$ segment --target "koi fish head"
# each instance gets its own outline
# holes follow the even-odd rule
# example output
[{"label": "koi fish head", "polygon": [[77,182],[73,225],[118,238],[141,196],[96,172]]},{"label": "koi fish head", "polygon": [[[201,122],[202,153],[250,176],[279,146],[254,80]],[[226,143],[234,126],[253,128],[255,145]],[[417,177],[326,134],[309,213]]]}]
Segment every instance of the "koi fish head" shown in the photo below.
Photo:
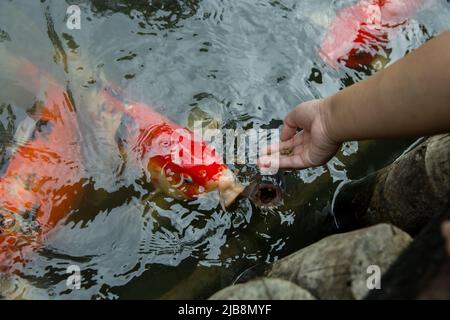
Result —
[{"label": "koi fish head", "polygon": [[226,208],[233,202],[244,189],[229,168],[225,165],[215,149],[208,145],[201,139],[197,138],[191,131],[180,127],[176,128],[171,124],[163,123],[142,132],[138,143],[141,148],[140,153],[144,155],[148,170],[153,184],[170,196],[180,199],[191,199],[212,191],[219,191],[221,206]]}]

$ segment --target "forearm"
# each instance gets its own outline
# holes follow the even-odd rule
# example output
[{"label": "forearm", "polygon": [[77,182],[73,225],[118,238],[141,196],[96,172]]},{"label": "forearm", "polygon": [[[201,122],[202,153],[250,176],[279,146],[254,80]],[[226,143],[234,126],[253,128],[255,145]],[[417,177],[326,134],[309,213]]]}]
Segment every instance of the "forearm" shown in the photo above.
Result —
[{"label": "forearm", "polygon": [[328,98],[324,112],[326,124],[330,137],[334,140],[340,142],[345,141],[406,136],[429,135],[450,131],[450,30],[430,41],[391,66],[360,82],[347,88]]}]

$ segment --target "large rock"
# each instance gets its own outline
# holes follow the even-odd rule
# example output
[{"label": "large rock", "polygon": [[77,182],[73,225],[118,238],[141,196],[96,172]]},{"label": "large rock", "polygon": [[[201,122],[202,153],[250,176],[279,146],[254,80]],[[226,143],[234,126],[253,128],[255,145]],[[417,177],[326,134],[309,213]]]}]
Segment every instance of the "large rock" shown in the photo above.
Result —
[{"label": "large rock", "polygon": [[412,240],[408,234],[393,226],[386,224],[380,224],[371,227],[347,233],[330,236],[274,263],[268,274],[269,277],[280,278],[291,281],[310,292],[319,299],[362,299],[368,292],[367,280],[373,275],[373,269],[367,269],[375,264],[383,274],[399,255],[409,244]]},{"label": "large rock", "polygon": [[413,235],[417,235],[436,213],[446,210],[450,207],[450,133],[431,137],[396,159],[392,164],[374,173],[359,180],[350,181],[342,185],[335,198],[333,210],[340,229],[348,231],[380,223],[390,223]]},{"label": "large rock", "polygon": [[212,300],[316,300],[309,292],[290,282],[281,279],[267,278],[261,278],[263,279],[254,280],[247,283],[230,286],[219,291],[209,298]]}]

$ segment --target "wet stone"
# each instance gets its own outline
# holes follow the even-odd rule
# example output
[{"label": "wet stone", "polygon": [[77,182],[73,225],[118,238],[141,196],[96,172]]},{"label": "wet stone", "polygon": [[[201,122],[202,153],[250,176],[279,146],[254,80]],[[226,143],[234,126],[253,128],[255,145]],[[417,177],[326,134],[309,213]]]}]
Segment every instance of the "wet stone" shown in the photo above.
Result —
[{"label": "wet stone", "polygon": [[274,263],[268,274],[269,277],[279,278],[289,280],[307,290],[319,299],[361,299],[368,293],[369,289],[375,289],[383,285],[379,280],[383,274],[409,244],[412,240],[408,234],[389,224],[380,224],[372,227],[337,235],[329,236]]},{"label": "wet stone", "polygon": [[316,300],[309,292],[295,284],[286,280],[269,278],[261,278],[263,279],[254,280],[247,283],[230,286],[219,291],[209,298],[211,300]]}]

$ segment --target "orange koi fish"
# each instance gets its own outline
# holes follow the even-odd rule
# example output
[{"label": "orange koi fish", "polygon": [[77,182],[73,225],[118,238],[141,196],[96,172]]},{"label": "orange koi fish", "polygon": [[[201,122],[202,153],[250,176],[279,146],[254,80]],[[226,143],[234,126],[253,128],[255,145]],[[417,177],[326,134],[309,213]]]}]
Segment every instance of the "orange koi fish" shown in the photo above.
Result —
[{"label": "orange koi fish", "polygon": [[83,181],[83,164],[79,147],[80,137],[74,107],[66,91],[63,87],[57,84],[51,76],[40,71],[26,60],[20,59],[19,76],[26,76],[33,86],[33,90],[37,91],[42,90],[44,101],[36,101],[34,115],[35,128],[29,140],[15,147],[0,179],[0,271],[6,271],[16,262],[27,261],[29,252],[40,244],[47,233],[76,206],[81,197]]},{"label": "orange koi fish", "polygon": [[341,64],[353,69],[363,66],[369,65],[377,55],[385,55],[385,51],[390,40],[390,31],[404,24],[407,20],[418,12],[425,4],[428,0],[362,0],[351,6],[343,9],[337,13],[337,16],[328,29],[321,46],[320,53],[321,58],[328,64],[334,68]]},{"label": "orange koi fish", "polygon": [[[33,86],[34,91],[44,93],[42,102],[37,103],[35,116],[36,125],[32,135],[25,143],[18,145],[12,153],[0,179],[0,271],[9,271],[14,264],[26,262],[31,252],[40,247],[49,231],[80,203],[84,185],[88,179],[84,168],[81,147],[82,139],[74,106],[64,87],[58,85],[50,75],[40,71],[29,62],[23,59],[20,63],[20,76],[26,76]],[[124,120],[125,134],[120,137],[128,157],[134,156],[155,186],[173,197],[190,199],[214,190],[219,190],[222,207],[229,206],[244,189],[214,149],[188,131],[141,103],[125,103],[112,94],[112,90],[104,89],[100,94],[101,100],[110,112],[122,113]]]},{"label": "orange koi fish", "polygon": [[134,154],[140,161],[156,187],[175,198],[185,198],[189,199],[197,197],[202,194],[215,190],[219,190],[220,200],[223,207],[229,206],[244,189],[224,162],[221,156],[210,146],[201,139],[197,138],[192,131],[182,127],[155,111],[150,107],[142,103],[130,101],[125,102],[111,94],[111,90],[105,89],[102,94],[106,105],[112,112],[121,112],[128,121],[124,137],[127,147],[127,154]]}]

